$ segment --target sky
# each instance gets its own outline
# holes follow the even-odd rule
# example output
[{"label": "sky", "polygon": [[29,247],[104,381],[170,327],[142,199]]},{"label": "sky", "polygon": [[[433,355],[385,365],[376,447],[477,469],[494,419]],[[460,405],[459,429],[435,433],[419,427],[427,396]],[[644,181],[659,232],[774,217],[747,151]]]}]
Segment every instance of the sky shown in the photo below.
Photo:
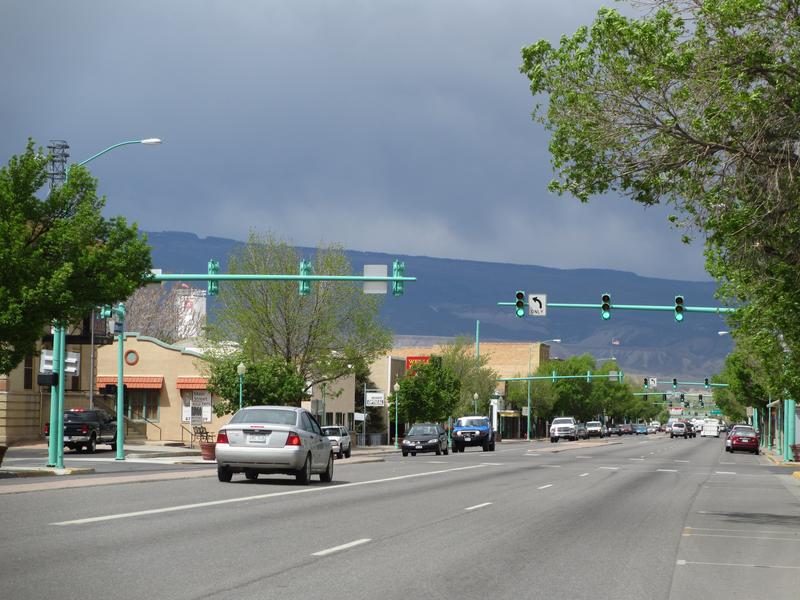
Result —
[{"label": "sky", "polygon": [[88,165],[107,200],[105,216],[122,215],[146,231],[181,231],[245,241],[250,231],[268,232],[300,246],[338,243],[349,249],[570,268],[607,268],[672,279],[707,280],[700,242],[685,246],[667,220],[669,207],[644,208],[618,196],[597,197],[587,204],[546,191],[552,174],[545,130],[530,119],[534,102],[520,69],[520,49],[543,38],[553,41],[592,21],[602,1],[509,0],[217,1],[186,0],[86,1],[0,0],[0,163],[23,151],[28,138],[45,147],[54,138],[68,141],[71,162],[78,162],[119,141],[156,137],[164,139],[160,146],[128,145],[109,152]]}]

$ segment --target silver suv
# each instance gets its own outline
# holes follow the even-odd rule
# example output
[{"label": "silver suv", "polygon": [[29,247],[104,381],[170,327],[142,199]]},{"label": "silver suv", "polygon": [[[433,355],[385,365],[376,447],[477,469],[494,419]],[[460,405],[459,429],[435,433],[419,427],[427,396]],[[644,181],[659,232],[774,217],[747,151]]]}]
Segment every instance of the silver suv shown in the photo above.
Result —
[{"label": "silver suv", "polygon": [[347,429],[342,426],[326,426],[322,428],[323,434],[330,440],[333,451],[336,457],[340,459],[344,457],[349,458],[351,455],[351,437]]}]

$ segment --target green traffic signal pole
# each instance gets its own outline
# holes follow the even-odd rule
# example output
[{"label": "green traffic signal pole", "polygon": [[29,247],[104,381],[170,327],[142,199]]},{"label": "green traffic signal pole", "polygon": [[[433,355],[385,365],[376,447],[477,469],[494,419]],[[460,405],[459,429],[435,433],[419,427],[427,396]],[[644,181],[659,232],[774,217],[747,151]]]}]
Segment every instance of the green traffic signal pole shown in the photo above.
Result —
[{"label": "green traffic signal pole", "polygon": [[[47,467],[55,467],[57,460],[57,448],[58,438],[57,434],[59,422],[58,411],[58,400],[59,396],[57,386],[51,386],[50,395],[50,408],[48,458]],[[60,326],[56,324],[53,328],[52,371],[54,375],[58,373],[58,358],[60,355]]]},{"label": "green traffic signal pole", "polygon": [[116,460],[125,460],[124,447],[124,344],[125,334],[124,330],[125,312],[125,308],[124,304],[120,302],[116,307],[104,307],[101,312],[101,317],[108,318],[113,315],[117,320],[120,326],[120,332],[117,337],[118,343],[118,349],[117,364],[118,368],[117,381],[117,404],[116,408],[117,418],[116,449]]}]

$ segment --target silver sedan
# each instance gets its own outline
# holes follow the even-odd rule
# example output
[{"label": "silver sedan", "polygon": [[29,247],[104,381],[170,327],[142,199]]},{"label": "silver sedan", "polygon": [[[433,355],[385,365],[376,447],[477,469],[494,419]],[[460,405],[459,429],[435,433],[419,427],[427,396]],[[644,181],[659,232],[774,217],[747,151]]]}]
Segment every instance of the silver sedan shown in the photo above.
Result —
[{"label": "silver sedan", "polygon": [[333,475],[333,454],[331,445],[315,418],[306,409],[284,406],[251,406],[238,411],[218,433],[215,449],[219,481],[230,482],[234,473],[244,473],[248,480],[256,480],[259,474],[289,474],[295,476],[298,483],[309,484],[312,473],[319,474],[321,482],[331,482]]}]

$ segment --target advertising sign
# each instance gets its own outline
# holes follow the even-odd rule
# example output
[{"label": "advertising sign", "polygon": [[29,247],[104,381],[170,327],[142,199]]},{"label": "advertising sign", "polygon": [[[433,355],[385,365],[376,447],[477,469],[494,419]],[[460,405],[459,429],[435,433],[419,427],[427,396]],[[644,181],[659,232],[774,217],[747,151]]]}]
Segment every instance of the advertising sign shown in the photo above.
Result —
[{"label": "advertising sign", "polygon": [[671,416],[681,416],[683,411],[683,407],[677,406],[679,407],[670,407],[669,411]]},{"label": "advertising sign", "polygon": [[408,356],[406,359],[406,371],[413,371],[413,366],[418,363],[429,363],[431,356]]},{"label": "advertising sign", "polygon": [[379,407],[383,407],[385,403],[384,402],[385,397],[383,391],[377,392],[367,392],[365,402],[366,406]]}]

